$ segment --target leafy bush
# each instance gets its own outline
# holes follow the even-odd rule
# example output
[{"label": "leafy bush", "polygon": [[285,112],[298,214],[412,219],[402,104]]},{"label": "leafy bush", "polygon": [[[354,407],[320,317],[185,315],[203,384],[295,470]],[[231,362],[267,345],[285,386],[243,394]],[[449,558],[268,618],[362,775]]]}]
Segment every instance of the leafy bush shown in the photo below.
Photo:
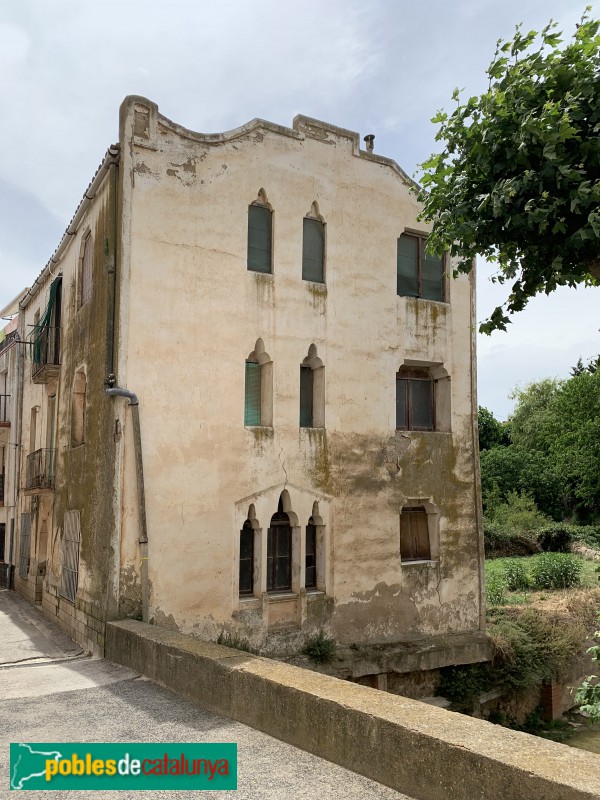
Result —
[{"label": "leafy bush", "polygon": [[590,548],[596,549],[600,549],[600,526],[594,525],[571,526],[574,539],[581,541]]},{"label": "leafy bush", "polygon": [[495,574],[486,575],[486,601],[488,605],[504,605],[507,601],[506,590],[507,588],[506,584],[502,576]]},{"label": "leafy bush", "polygon": [[564,553],[569,551],[570,545],[574,538],[575,528],[576,527],[563,522],[558,523],[552,523],[541,528],[537,532],[537,540],[543,551],[560,552]]},{"label": "leafy bush", "polygon": [[322,664],[331,662],[335,653],[336,645],[335,640],[325,635],[322,630],[317,634],[309,638],[306,643],[302,651],[303,654],[308,656],[314,663]]},{"label": "leafy bush", "polygon": [[[591,675],[586,678],[578,689],[575,697],[575,701],[580,704],[581,710],[587,713],[591,722],[594,723],[600,722],[600,679],[598,675]],[[599,667],[600,665],[600,645],[594,645],[587,650]],[[593,636],[597,639],[600,639],[600,631],[596,631]],[[600,621],[600,614],[598,618]]]},{"label": "leafy bush", "polygon": [[533,498],[523,492],[510,491],[506,496],[505,500],[493,502],[488,507],[486,516],[495,524],[507,531],[518,533],[533,531],[545,527],[549,522],[548,518],[540,512]]},{"label": "leafy bush", "polygon": [[517,532],[506,529],[501,525],[484,516],[484,545],[486,558],[494,558],[508,556],[530,555],[541,551],[534,532]]},{"label": "leafy bush", "polygon": [[531,574],[535,586],[541,589],[561,589],[573,587],[580,585],[580,579],[582,568],[582,561],[577,555],[561,553],[543,553],[532,566]]},{"label": "leafy bush", "polygon": [[531,582],[528,571],[522,562],[518,560],[511,560],[505,564],[503,577],[508,591],[524,591],[530,588]]}]

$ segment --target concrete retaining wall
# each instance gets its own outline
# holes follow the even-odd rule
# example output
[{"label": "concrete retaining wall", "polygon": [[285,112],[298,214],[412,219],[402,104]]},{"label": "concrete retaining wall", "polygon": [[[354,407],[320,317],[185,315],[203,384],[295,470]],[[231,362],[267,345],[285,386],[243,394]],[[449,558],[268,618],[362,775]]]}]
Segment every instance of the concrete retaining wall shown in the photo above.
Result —
[{"label": "concrete retaining wall", "polygon": [[407,794],[419,800],[591,800],[600,798],[600,757],[411,700],[175,633],[132,620],[106,624],[106,658],[134,669],[211,710],[244,723]]}]

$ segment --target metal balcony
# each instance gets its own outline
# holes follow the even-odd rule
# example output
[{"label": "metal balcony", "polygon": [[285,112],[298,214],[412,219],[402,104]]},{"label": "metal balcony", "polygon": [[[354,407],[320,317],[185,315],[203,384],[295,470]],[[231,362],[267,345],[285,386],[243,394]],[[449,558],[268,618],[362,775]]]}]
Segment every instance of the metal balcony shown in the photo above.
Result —
[{"label": "metal balcony", "polygon": [[30,337],[32,359],[31,378],[34,383],[46,383],[49,379],[58,375],[60,367],[60,327],[43,326],[34,328],[33,332]]},{"label": "metal balcony", "polygon": [[54,488],[55,474],[56,449],[40,449],[35,451],[27,456],[25,490],[46,490]]}]

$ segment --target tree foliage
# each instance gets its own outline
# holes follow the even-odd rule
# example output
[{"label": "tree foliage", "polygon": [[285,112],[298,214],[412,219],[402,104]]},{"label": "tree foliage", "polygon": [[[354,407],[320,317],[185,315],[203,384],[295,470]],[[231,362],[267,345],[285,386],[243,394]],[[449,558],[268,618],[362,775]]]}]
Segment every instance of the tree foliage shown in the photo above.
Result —
[{"label": "tree foliage", "polygon": [[510,444],[510,436],[505,425],[497,420],[492,413],[486,407],[478,406],[478,413],[479,449],[482,451],[490,449],[496,446]]},{"label": "tree foliage", "polygon": [[[514,281],[505,307],[508,314],[522,310],[531,297],[541,292],[549,293],[561,285],[600,283],[600,22],[584,16],[571,41],[565,47],[553,21],[540,32],[523,32],[519,25],[512,41],[499,41],[494,59],[488,68],[489,88],[481,95],[462,100],[458,89],[452,95],[458,106],[451,115],[440,111],[431,121],[440,125],[436,138],[445,148],[422,165],[423,172],[419,197],[425,206],[421,218],[434,223],[428,246],[435,252],[449,251],[457,260],[457,271],[469,272],[477,254],[498,265],[497,282]],[[484,332],[505,328],[510,318],[500,306],[480,328]]]}]

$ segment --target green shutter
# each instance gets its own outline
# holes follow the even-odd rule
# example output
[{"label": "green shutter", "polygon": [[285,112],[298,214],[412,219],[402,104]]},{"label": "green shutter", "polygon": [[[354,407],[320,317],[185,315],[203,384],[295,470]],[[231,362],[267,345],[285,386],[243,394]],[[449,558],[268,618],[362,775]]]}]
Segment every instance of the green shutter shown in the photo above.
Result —
[{"label": "green shutter", "polygon": [[304,218],[303,223],[303,242],[302,265],[302,279],[323,283],[324,281],[324,224],[318,220]]},{"label": "green shutter", "polygon": [[248,270],[256,271],[264,273],[272,273],[272,215],[269,209],[262,206],[250,205],[248,211]]},{"label": "green shutter", "polygon": [[428,299],[442,301],[444,300],[443,281],[443,262],[441,258],[427,253],[426,248],[426,242],[422,241],[421,265],[422,277],[422,290],[421,297]]},{"label": "green shutter", "polygon": [[418,269],[418,260],[419,240],[413,236],[409,236],[402,234],[398,240],[397,255],[397,295],[404,296],[419,297]]},{"label": "green shutter", "polygon": [[258,363],[246,361],[245,366],[245,393],[244,422],[245,426],[261,426],[261,368]]},{"label": "green shutter", "polygon": [[300,427],[313,427],[313,370],[309,367],[300,367]]}]

